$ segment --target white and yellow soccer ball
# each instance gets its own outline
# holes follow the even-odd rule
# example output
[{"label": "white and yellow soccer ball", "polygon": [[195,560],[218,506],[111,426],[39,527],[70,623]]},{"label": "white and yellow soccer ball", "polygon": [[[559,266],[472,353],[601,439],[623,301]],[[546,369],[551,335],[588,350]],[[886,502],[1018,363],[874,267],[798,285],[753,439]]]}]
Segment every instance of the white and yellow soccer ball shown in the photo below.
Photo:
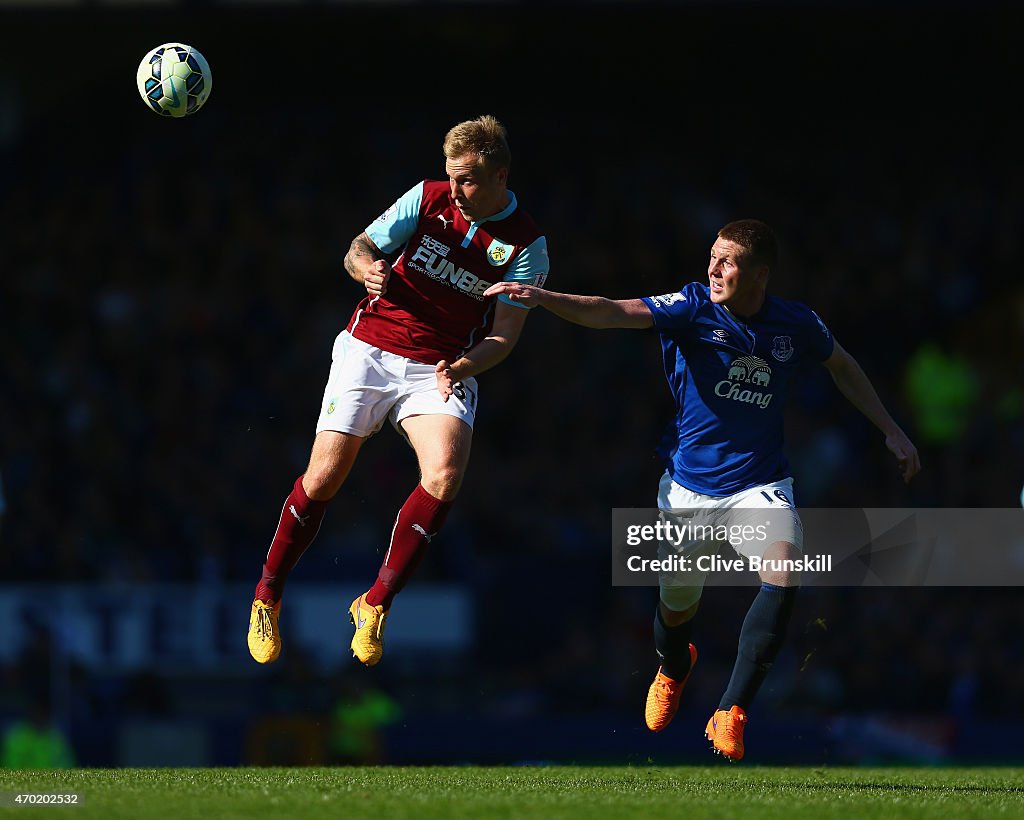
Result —
[{"label": "white and yellow soccer ball", "polygon": [[183,117],[198,111],[208,99],[212,86],[212,75],[209,64],[199,51],[185,44],[172,42],[156,47],[145,55],[139,65],[137,73],[137,84],[140,95],[152,110],[164,116]]}]

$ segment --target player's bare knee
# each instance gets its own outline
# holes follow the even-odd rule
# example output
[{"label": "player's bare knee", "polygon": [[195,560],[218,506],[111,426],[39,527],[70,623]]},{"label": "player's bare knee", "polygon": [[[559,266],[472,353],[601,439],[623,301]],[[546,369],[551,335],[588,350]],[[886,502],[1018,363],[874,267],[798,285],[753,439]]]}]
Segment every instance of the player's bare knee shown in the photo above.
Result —
[{"label": "player's bare knee", "polygon": [[773,571],[769,572],[763,571],[758,574],[762,582],[778,587],[798,587],[800,584],[800,572]]},{"label": "player's bare knee", "polygon": [[347,477],[359,452],[363,439],[357,436],[331,431],[321,431],[315,439],[308,466],[303,477],[303,489],[311,499],[322,501],[330,500],[340,489]]},{"label": "player's bare knee", "polygon": [[664,601],[659,601],[659,605],[662,619],[666,626],[671,627],[677,626],[690,620],[694,617],[699,607],[699,600],[683,610],[675,610],[668,607]]},{"label": "player's bare knee", "polygon": [[341,481],[337,475],[337,471],[332,471],[328,465],[320,465],[316,467],[310,465],[303,477],[303,489],[310,499],[321,501],[329,500],[340,490]]},{"label": "player's bare knee", "polygon": [[345,477],[345,471],[336,451],[314,452],[303,479],[303,489],[310,498],[319,501],[330,500],[338,492]]},{"label": "player's bare knee", "polygon": [[761,581],[779,587],[795,587],[800,585],[800,571],[794,567],[794,563],[803,557],[803,552],[797,545],[784,541],[779,541],[771,544],[765,551],[763,558],[767,566],[759,572]]},{"label": "player's bare knee", "polygon": [[446,466],[428,471],[421,479],[421,484],[428,493],[439,500],[448,502],[454,500],[460,488],[462,480],[462,471],[455,466]]}]

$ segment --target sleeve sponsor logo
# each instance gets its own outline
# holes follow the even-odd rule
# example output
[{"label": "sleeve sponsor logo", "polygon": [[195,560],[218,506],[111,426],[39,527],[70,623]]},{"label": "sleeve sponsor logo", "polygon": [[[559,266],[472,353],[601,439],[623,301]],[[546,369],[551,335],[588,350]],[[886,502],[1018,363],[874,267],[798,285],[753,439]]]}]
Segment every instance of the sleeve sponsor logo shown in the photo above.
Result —
[{"label": "sleeve sponsor logo", "polygon": [[397,202],[393,204],[384,212],[375,220],[382,223],[389,221],[397,212],[398,204]]},{"label": "sleeve sponsor logo", "polygon": [[651,297],[653,302],[658,305],[666,308],[678,302],[686,301],[686,296],[680,292]]}]

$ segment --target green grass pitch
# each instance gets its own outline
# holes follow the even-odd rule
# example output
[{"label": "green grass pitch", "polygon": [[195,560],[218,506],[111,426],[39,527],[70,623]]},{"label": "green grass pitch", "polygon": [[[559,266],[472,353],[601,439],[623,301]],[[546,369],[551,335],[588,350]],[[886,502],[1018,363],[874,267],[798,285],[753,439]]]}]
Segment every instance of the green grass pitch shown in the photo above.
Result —
[{"label": "green grass pitch", "polygon": [[[13,817],[54,816],[73,818],[164,818],[183,819],[356,817],[375,820],[379,818],[515,818],[533,816],[548,818],[667,818],[691,820],[702,818],[871,818],[1024,818],[1024,770],[1013,768],[805,768],[722,765],[712,767],[436,767],[69,770],[53,772],[0,771],[0,788],[8,802],[0,814]],[[54,807],[10,807],[11,792],[77,792],[82,805]]]}]

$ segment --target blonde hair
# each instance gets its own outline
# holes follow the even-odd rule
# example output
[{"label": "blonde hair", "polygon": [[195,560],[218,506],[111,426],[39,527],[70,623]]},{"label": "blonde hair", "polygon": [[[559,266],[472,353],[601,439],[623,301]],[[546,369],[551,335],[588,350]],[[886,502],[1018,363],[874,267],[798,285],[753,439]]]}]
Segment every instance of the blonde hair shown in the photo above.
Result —
[{"label": "blonde hair", "polygon": [[493,115],[483,115],[473,119],[462,122],[451,128],[444,139],[443,150],[446,158],[453,159],[472,152],[478,155],[481,163],[493,169],[510,167],[511,155],[507,141],[507,133],[505,128]]}]

